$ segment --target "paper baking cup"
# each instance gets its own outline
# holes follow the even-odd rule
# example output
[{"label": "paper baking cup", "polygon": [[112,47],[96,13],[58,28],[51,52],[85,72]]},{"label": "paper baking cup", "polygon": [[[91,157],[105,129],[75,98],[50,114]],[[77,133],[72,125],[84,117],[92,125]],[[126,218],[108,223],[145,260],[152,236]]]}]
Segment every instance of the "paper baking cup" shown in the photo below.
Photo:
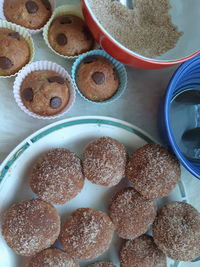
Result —
[{"label": "paper baking cup", "polygon": [[[43,30],[43,37],[47,45],[53,52],[59,56],[68,60],[74,60],[78,58],[79,56],[80,55],[74,56],[65,56],[61,54],[60,54],[52,48],[49,42],[48,35],[49,29],[53,20],[57,17],[62,16],[68,14],[74,15],[79,17],[84,20],[84,18],[80,7],[73,5],[62,5],[64,6],[59,6],[54,12],[51,18],[45,26]],[[91,49],[93,50],[99,48],[99,46],[95,43],[93,48]],[[80,54],[83,55],[84,53]]]},{"label": "paper baking cup", "polygon": [[[98,105],[110,103],[115,101],[121,97],[127,87],[127,73],[125,68],[123,64],[113,58],[109,55],[103,50],[98,50],[94,51],[91,51],[80,56],[74,63],[72,67],[72,77],[74,85],[79,94],[87,101],[94,104],[98,104]],[[107,59],[114,65],[117,72],[120,83],[119,87],[116,93],[110,98],[104,101],[98,102],[93,101],[87,98],[81,93],[76,82],[77,71],[80,64],[85,58],[89,56],[93,56],[93,55],[97,56],[101,56],[106,58]]]},{"label": "paper baking cup", "polygon": [[[28,31],[24,28],[18,25],[12,23],[5,20],[0,20],[0,28],[4,28],[12,30],[18,32],[27,42],[29,46],[30,50],[30,57],[29,61],[25,66],[33,60],[35,53],[34,45],[33,40],[31,36]],[[0,76],[0,78],[9,78],[15,76],[19,73],[20,69],[19,71],[11,75],[7,76]]]},{"label": "paper baking cup", "polygon": [[[73,83],[70,76],[65,69],[61,66],[53,62],[47,61],[37,61],[28,65],[21,70],[15,80],[13,90],[15,100],[19,107],[28,115],[38,119],[54,119],[59,117],[63,115],[69,111],[73,105],[75,101],[76,91],[75,91]],[[20,92],[21,85],[23,81],[27,75],[34,71],[38,71],[39,70],[48,70],[57,72],[59,74],[68,81],[68,86],[70,94],[69,102],[68,103],[66,107],[59,113],[55,115],[51,116],[41,116],[32,112],[25,107],[21,99]]]},{"label": "paper baking cup", "polygon": [[[3,8],[5,0],[0,0],[0,19],[7,20],[4,14],[4,8]],[[41,27],[42,28],[38,29],[35,30],[24,27],[24,28],[28,30],[30,34],[36,34],[42,31],[44,27],[45,26]],[[56,7],[56,4],[55,0],[49,0],[49,1],[51,5],[52,11],[52,15]],[[19,25],[22,27],[24,26]]]}]

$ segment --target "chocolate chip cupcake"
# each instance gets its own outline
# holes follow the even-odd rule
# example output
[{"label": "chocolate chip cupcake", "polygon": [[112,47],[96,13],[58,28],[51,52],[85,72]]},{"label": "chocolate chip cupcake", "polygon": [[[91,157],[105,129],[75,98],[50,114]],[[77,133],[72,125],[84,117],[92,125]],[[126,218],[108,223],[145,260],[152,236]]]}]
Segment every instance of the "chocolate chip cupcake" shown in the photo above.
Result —
[{"label": "chocolate chip cupcake", "polygon": [[43,27],[47,22],[50,18],[52,13],[52,7],[49,0],[33,0],[35,1],[29,0],[4,0],[4,4],[3,6],[4,10],[4,14],[7,20],[27,28],[33,30],[39,29]]},{"label": "chocolate chip cupcake", "polygon": [[79,90],[86,98],[92,101],[97,102],[101,102],[111,98],[114,94],[115,95],[119,87],[120,83],[117,71],[114,65],[109,60],[102,56],[95,55],[89,56],[83,59],[83,60],[79,65],[77,69],[76,76],[76,83]]},{"label": "chocolate chip cupcake", "polygon": [[68,103],[70,95],[67,80],[60,75],[54,71],[44,70],[45,71],[38,70],[40,71],[34,71],[27,75],[23,81],[20,88],[20,93],[21,99],[25,107],[30,111],[36,114],[43,116],[51,116],[59,113],[65,108]]},{"label": "chocolate chip cupcake", "polygon": [[17,72],[24,66],[29,62],[31,55],[29,45],[25,39],[19,34],[19,32],[9,29],[5,28],[0,28],[0,76],[8,76],[16,73]]},{"label": "chocolate chip cupcake", "polygon": [[50,45],[52,49],[61,55],[69,57],[73,56],[77,56],[92,49],[94,44],[94,40],[91,34],[84,21],[78,16],[70,14],[60,15],[55,18],[52,22],[48,30],[48,40]]}]

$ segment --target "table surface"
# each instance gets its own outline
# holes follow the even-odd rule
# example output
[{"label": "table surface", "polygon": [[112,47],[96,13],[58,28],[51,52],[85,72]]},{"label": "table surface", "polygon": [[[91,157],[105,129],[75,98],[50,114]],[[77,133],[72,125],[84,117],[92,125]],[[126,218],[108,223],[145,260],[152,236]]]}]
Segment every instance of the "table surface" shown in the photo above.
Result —
[{"label": "table surface", "polygon": [[[159,106],[164,94],[167,85],[170,78],[177,67],[178,66],[159,70],[143,70],[127,67],[128,77],[128,87],[125,93],[120,99],[113,103],[106,105],[99,106],[89,103],[84,100],[77,94],[76,102],[70,112],[63,116],[61,119],[84,115],[95,115],[108,116],[124,120],[137,126],[149,133],[149,134],[160,142],[157,120],[159,113]],[[14,78],[2,79],[0,81],[0,161],[1,163],[16,145],[29,135],[44,126],[56,121],[56,119],[52,120],[38,120],[30,117],[20,110],[14,100],[12,89]],[[34,38],[36,53],[34,60],[42,60],[46,59],[54,61],[63,66],[71,73],[71,63],[64,60],[51,52],[44,42],[41,34],[34,36]],[[200,189],[200,181],[193,176],[186,170],[182,166],[182,178],[185,184],[189,200],[189,202],[200,211],[200,197],[199,193]],[[200,263],[182,263],[180,267],[198,267]],[[57,5],[64,3],[70,4],[71,0],[57,0]],[[80,0],[75,0],[72,2],[78,4]]]}]

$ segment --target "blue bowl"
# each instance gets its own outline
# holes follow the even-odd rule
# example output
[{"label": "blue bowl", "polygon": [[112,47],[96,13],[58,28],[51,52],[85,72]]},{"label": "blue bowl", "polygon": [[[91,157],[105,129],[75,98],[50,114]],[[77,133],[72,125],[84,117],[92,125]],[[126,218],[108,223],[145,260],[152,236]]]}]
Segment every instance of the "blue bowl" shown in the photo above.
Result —
[{"label": "blue bowl", "polygon": [[165,95],[163,103],[161,105],[161,112],[160,114],[161,118],[159,119],[161,134],[163,138],[165,143],[172,149],[176,156],[185,168],[196,177],[200,180],[200,161],[194,161],[187,159],[181,151],[176,141],[172,131],[172,127],[170,119],[171,102],[175,95],[176,95],[182,91],[193,88],[200,88],[200,54],[192,59],[189,60],[182,64],[176,71],[172,77],[168,85]]}]

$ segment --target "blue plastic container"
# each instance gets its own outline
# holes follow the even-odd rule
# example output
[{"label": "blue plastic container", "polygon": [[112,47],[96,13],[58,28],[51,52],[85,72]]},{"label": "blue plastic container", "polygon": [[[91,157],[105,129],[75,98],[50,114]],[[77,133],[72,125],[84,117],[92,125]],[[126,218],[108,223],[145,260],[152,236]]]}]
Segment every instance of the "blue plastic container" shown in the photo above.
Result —
[{"label": "blue plastic container", "polygon": [[[180,150],[175,140],[172,130],[170,118],[170,114],[171,102],[174,96],[178,93],[187,89],[196,88],[200,89],[200,55],[199,55],[182,64],[176,71],[172,77],[169,83],[165,94],[164,101],[161,108],[161,116],[160,123],[162,135],[166,144],[167,143],[168,147],[169,145],[179,160],[186,169],[200,180],[200,161],[192,161],[187,159]],[[182,116],[187,115],[186,113]]]}]

